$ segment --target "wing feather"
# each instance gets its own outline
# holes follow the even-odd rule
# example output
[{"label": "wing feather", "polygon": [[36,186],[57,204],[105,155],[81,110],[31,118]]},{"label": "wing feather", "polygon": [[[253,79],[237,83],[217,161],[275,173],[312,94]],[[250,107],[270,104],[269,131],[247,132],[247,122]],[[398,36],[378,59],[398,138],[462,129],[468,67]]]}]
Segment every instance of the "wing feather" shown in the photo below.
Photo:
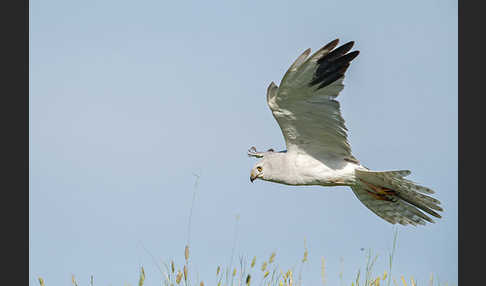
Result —
[{"label": "wing feather", "polygon": [[352,60],[358,55],[359,51],[349,52],[355,42],[349,42],[335,49],[338,44],[338,38],[323,47],[309,57],[310,48],[303,52],[290,67],[284,76],[279,87],[272,82],[267,91],[267,102],[282,131],[288,152],[303,152],[314,157],[319,160],[325,161],[331,158],[336,159],[350,159],[357,161],[351,154],[351,148],[347,138],[347,129],[341,115],[339,102],[335,99],[344,87],[343,83],[344,75]]}]

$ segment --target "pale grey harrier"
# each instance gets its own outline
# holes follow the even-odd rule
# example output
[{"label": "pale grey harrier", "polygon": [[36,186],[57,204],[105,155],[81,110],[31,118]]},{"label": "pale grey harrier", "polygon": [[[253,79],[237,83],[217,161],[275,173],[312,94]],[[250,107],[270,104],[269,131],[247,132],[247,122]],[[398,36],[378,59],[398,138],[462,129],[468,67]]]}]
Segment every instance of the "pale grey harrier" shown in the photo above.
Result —
[{"label": "pale grey harrier", "polygon": [[260,179],[283,184],[294,185],[349,186],[361,202],[373,212],[390,223],[410,224],[415,225],[433,221],[424,212],[436,217],[442,217],[435,211],[442,211],[439,201],[427,195],[435,192],[404,178],[412,172],[407,170],[389,171],[372,171],[362,165],[351,153],[343,118],[340,113],[339,103],[335,99],[343,88],[344,75],[352,60],[358,55],[359,51],[349,52],[355,42],[347,43],[335,49],[338,43],[337,38],[310,56],[310,48],[303,52],[290,67],[282,79],[279,87],[272,82],[267,89],[267,102],[283,133],[287,150],[276,152],[271,149],[266,152],[257,152],[254,146],[247,152],[251,157],[263,158],[251,170],[250,180]]}]

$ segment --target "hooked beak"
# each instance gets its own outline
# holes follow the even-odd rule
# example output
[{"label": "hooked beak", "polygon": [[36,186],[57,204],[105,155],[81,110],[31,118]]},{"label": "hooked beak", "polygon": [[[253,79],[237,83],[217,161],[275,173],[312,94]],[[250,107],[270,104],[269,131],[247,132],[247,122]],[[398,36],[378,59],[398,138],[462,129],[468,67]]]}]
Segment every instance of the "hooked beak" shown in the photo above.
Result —
[{"label": "hooked beak", "polygon": [[252,169],[250,176],[250,180],[253,184],[253,182],[257,177],[257,176]]}]

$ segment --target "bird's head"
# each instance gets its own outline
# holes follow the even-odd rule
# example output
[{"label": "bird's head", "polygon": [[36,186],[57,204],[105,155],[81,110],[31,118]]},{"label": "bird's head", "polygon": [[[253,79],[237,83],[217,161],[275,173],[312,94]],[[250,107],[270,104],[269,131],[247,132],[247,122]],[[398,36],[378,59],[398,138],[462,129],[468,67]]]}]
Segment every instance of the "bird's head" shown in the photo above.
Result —
[{"label": "bird's head", "polygon": [[250,181],[252,182],[257,179],[260,179],[268,181],[278,181],[278,172],[276,172],[275,167],[282,164],[282,158],[285,152],[275,152],[274,149],[269,149],[265,152],[258,152],[255,147],[251,147],[248,151],[248,155],[251,157],[260,158],[261,160],[257,162],[254,166],[251,171],[250,177]]},{"label": "bird's head", "polygon": [[250,175],[250,181],[252,182],[257,179],[265,179],[264,175],[265,169],[264,169],[265,167],[264,160],[260,160],[262,161],[257,162],[252,169]]}]

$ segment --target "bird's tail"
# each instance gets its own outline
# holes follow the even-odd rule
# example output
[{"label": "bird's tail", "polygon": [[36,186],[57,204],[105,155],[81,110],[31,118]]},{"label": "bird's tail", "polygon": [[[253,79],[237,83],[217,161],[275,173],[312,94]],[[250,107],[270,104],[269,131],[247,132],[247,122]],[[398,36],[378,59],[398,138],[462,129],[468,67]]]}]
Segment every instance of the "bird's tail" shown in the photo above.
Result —
[{"label": "bird's tail", "polygon": [[351,187],[358,199],[367,207],[377,215],[387,221],[393,224],[398,223],[405,225],[410,224],[415,225],[419,224],[423,225],[427,222],[434,222],[426,213],[438,218],[442,218],[436,211],[444,211],[439,205],[440,201],[425,194],[433,194],[434,191],[404,178],[412,172],[406,170],[378,172],[363,170],[355,170],[356,174],[357,184]]}]

